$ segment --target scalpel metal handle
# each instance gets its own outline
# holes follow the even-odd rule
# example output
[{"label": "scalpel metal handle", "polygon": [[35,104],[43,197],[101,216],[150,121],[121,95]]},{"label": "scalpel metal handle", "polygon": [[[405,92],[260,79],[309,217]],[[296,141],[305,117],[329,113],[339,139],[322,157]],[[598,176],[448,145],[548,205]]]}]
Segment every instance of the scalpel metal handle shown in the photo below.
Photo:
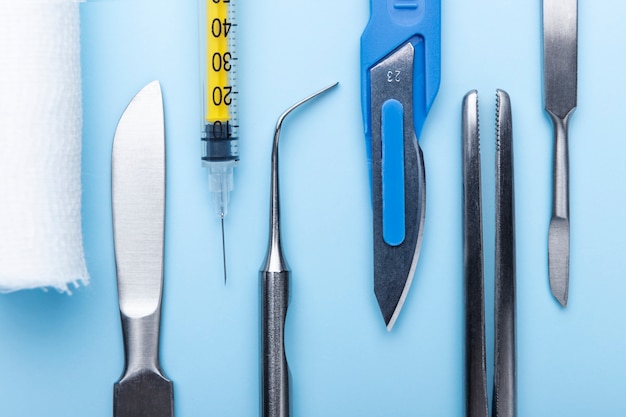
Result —
[{"label": "scalpel metal handle", "polygon": [[159,345],[160,323],[160,305],[158,310],[148,316],[137,318],[127,316],[122,313],[121,316],[126,364],[125,375],[131,375],[142,371],[148,369],[158,374],[162,374],[159,364]]},{"label": "scalpel metal handle", "polygon": [[289,417],[289,371],[285,353],[284,336],[285,325],[289,296],[289,283],[290,275],[289,271],[272,272],[263,270],[260,274],[262,290],[262,360],[263,364],[262,387],[262,417]]},{"label": "scalpel metal handle", "polygon": [[563,119],[550,114],[554,125],[554,138],[555,150],[553,187],[554,185],[554,197],[552,211],[552,216],[569,219],[569,174],[568,141],[568,135],[567,118]]}]

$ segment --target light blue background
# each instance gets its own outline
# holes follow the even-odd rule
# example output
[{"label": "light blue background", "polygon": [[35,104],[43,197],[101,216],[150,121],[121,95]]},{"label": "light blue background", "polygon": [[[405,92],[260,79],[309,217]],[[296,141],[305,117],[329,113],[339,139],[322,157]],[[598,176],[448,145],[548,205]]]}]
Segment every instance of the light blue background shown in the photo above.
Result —
[{"label": "light blue background", "polygon": [[620,0],[579,2],[579,105],[570,122],[572,244],[570,302],[563,310],[550,294],[547,271],[547,232],[551,202],[552,127],[542,105],[540,1],[488,0],[442,0],[442,85],[420,139],[427,169],[427,211],[423,247],[414,283],[395,328],[387,333],[372,290],[371,214],[360,105],[359,38],[369,16],[368,0],[296,0],[240,1],[239,20],[241,160],[226,226],[229,281],[224,287],[222,276],[220,225],[209,202],[206,173],[200,166],[196,3],[191,0],[109,0],[81,4],[84,107],[83,200],[84,243],[92,283],[68,296],[53,292],[31,291],[0,296],[0,415],[14,417],[111,417],[113,384],[123,371],[123,352],[116,291],[110,204],[110,158],[113,134],[120,115],[133,95],[150,80],[160,79],[164,91],[167,143],[167,225],[161,357],[164,369],[175,384],[176,416],[259,416],[259,267],[264,259],[268,229],[269,156],[274,125],[279,114],[297,100],[336,80],[340,87],[287,119],[281,139],[284,253],[292,267],[292,295],[287,324],[287,352],[292,374],[293,417],[359,417],[460,416],[464,414],[460,102],[467,90],[479,89],[481,110],[489,371],[493,362],[493,268],[495,88],[505,88],[512,97],[516,179],[518,314],[518,405],[520,416],[626,416],[626,353],[624,260],[626,223],[619,207],[626,202],[626,142],[623,135],[626,61],[624,57],[626,3]]}]

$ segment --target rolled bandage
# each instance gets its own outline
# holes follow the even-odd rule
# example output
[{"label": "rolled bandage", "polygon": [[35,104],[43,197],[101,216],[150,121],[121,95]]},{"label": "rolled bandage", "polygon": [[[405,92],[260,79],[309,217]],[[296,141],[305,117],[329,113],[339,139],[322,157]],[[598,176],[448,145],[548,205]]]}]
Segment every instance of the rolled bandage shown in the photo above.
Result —
[{"label": "rolled bandage", "polygon": [[71,285],[87,284],[89,279],[83,252],[81,222],[81,133],[82,127],[79,4],[72,0],[0,0],[0,291],[5,292],[42,287],[68,292]]}]

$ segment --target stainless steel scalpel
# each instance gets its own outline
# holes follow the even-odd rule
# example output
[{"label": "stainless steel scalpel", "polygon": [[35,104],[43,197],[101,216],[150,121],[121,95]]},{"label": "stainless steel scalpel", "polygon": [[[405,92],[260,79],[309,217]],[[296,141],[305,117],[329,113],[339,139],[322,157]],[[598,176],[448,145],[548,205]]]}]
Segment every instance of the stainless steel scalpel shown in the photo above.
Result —
[{"label": "stainless steel scalpel", "polygon": [[124,341],[125,359],[124,373],[114,388],[114,417],[174,417],[173,383],[164,376],[159,363],[159,338],[163,276],[164,225],[165,217],[165,149],[163,103],[160,85],[155,81],[146,86],[134,97],[121,117],[115,134],[112,157],[112,199],[114,238],[119,301]]},{"label": "stainless steel scalpel", "polygon": [[426,202],[426,186],[424,156],[418,140],[430,109],[438,92],[441,76],[441,0],[406,1],[402,0],[370,0],[371,17],[361,37],[361,61],[362,107],[371,184],[373,213],[373,244],[374,292],[388,332],[394,327],[405,302],[418,265],[424,229]]}]

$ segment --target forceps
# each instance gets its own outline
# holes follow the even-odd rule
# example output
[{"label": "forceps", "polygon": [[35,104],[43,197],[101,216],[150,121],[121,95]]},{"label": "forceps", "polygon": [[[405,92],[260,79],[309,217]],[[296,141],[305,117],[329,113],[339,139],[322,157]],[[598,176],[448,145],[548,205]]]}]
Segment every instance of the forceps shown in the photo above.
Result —
[{"label": "forceps", "polygon": [[[515,244],[512,130],[510,98],[504,90],[497,90],[496,131],[496,221],[495,264],[495,332],[494,387],[492,415],[496,417],[515,417],[516,409],[515,294]],[[471,90],[463,99],[462,118],[464,193],[463,217],[465,289],[465,352],[466,416],[471,417],[487,417],[489,413],[486,374],[485,329],[481,191],[478,113],[478,93]]]}]

